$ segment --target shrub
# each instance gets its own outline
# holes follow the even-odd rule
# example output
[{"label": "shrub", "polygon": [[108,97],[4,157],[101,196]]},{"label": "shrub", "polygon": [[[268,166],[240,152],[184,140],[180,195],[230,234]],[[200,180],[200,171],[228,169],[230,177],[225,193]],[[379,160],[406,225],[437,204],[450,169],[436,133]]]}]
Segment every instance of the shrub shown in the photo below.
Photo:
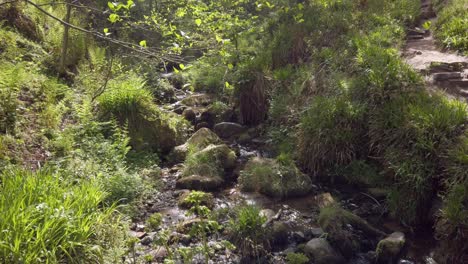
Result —
[{"label": "shrub", "polygon": [[94,181],[85,181],[79,184],[71,183],[60,175],[44,171],[39,171],[35,173],[14,169],[4,170],[0,177],[0,226],[2,231],[0,235],[0,261],[6,263],[32,263],[45,261],[50,263],[69,262],[74,263],[78,259],[88,262],[100,262],[105,252],[112,250],[112,244],[105,244],[106,232],[98,227],[110,224],[117,225],[117,221],[113,217],[114,207],[103,208],[102,203],[105,198],[105,194]]},{"label": "shrub", "polygon": [[146,223],[147,227],[150,231],[157,231],[160,227],[162,223],[163,218],[162,214],[158,213],[154,213],[147,219]]}]

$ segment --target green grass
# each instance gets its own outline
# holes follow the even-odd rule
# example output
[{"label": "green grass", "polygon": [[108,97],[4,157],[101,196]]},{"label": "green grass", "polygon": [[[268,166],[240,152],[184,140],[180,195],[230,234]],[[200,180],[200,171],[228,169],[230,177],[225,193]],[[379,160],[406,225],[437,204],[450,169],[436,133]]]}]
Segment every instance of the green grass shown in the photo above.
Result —
[{"label": "green grass", "polygon": [[114,216],[115,207],[102,208],[102,203],[106,194],[100,190],[99,185],[92,181],[83,182],[79,185],[73,184],[59,175],[45,171],[40,171],[35,173],[14,169],[3,171],[0,177],[0,229],[0,262],[7,263],[36,263],[40,262],[51,263],[81,263],[98,262],[103,259],[103,254],[110,249],[105,242],[105,234],[98,235],[100,226],[113,223],[117,225]]},{"label": "green grass", "polygon": [[441,8],[438,13],[438,19],[435,25],[434,31],[436,39],[445,47],[451,49],[456,50],[466,55],[468,54],[468,34],[466,29],[468,28],[468,12],[466,12],[468,5],[468,0],[449,0],[447,5]]}]

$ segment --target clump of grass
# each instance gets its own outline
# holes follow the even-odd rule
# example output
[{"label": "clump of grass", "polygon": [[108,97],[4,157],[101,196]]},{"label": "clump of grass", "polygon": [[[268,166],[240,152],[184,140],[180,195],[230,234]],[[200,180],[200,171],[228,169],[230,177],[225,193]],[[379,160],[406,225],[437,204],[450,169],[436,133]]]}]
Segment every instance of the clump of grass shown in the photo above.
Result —
[{"label": "clump of grass", "polygon": [[266,217],[260,215],[260,209],[251,205],[247,205],[245,206],[241,206],[236,209],[234,217],[230,219],[228,226],[228,230],[231,241],[236,245],[240,252],[244,257],[253,259],[254,260],[258,260],[266,254],[265,250],[269,248],[268,240],[269,238],[269,233],[266,227],[262,225],[267,221]]},{"label": "clump of grass", "polygon": [[309,263],[310,259],[305,255],[301,253],[293,253],[291,252],[287,254],[286,257],[287,264],[304,264]]},{"label": "clump of grass", "polygon": [[160,227],[162,223],[163,218],[162,214],[158,213],[154,213],[147,219],[146,223],[147,227],[150,231],[157,231]]},{"label": "clump of grass", "polygon": [[[0,226],[3,231],[0,234],[0,261],[6,263],[31,263],[44,261],[57,263],[62,262],[73,262],[79,259],[95,262],[99,262],[105,252],[111,249],[112,244],[104,244],[106,238],[97,236],[100,231],[98,227],[113,223],[117,224],[113,217],[115,207],[103,208],[102,203],[105,198],[105,193],[100,190],[99,185],[92,181],[87,181],[77,185],[71,183],[60,175],[44,171],[34,173],[16,169],[11,169],[3,172],[0,176]],[[99,235],[105,236],[105,233]]]},{"label": "clump of grass", "polygon": [[361,105],[352,103],[343,98],[334,98],[316,97],[302,117],[299,138],[299,158],[302,165],[308,170],[316,175],[320,172],[325,172],[337,166],[346,165],[359,156],[360,149],[366,144],[362,143],[364,124],[363,126],[364,109]]}]

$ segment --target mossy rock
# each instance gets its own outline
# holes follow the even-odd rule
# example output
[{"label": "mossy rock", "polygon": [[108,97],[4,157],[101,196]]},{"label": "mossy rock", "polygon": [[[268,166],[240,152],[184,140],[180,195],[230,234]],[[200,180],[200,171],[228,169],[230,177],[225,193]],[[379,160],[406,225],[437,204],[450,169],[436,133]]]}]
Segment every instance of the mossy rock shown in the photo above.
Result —
[{"label": "mossy rock", "polygon": [[377,257],[377,263],[393,263],[397,260],[400,253],[402,249],[406,242],[404,233],[399,232],[395,232],[390,235],[378,243],[376,251]]},{"label": "mossy rock", "polygon": [[190,149],[195,150],[199,150],[204,148],[212,144],[216,145],[217,144],[221,144],[222,140],[213,132],[207,128],[202,128],[197,131],[189,138],[185,144],[175,147],[169,156],[169,160],[175,163],[184,161]]},{"label": "mossy rock", "polygon": [[220,177],[211,177],[196,175],[190,175],[192,176],[183,177],[177,180],[176,187],[182,189],[198,190],[207,191],[214,191],[221,187],[224,182]]},{"label": "mossy rock", "polygon": [[277,160],[256,157],[249,160],[241,174],[239,181],[242,190],[247,191],[256,191],[272,197],[288,197],[301,196],[309,193],[312,187],[311,179],[300,171],[292,162],[286,165],[282,164],[279,164]]},{"label": "mossy rock", "polygon": [[342,208],[335,204],[321,209],[318,221],[321,228],[328,234],[328,238],[332,245],[339,249],[342,254],[347,257],[351,257],[355,253],[361,251],[361,243],[366,239],[370,239],[374,241],[384,237],[385,233],[371,226],[367,221],[356,215]]}]

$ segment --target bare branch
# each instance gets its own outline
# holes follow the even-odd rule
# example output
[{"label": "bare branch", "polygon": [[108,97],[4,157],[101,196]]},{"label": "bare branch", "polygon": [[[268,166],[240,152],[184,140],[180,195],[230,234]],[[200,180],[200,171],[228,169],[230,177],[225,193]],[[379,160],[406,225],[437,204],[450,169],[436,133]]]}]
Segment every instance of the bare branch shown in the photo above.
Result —
[{"label": "bare branch", "polygon": [[2,2],[1,1],[0,6],[12,3],[18,2],[20,0],[12,0],[10,1]]}]

